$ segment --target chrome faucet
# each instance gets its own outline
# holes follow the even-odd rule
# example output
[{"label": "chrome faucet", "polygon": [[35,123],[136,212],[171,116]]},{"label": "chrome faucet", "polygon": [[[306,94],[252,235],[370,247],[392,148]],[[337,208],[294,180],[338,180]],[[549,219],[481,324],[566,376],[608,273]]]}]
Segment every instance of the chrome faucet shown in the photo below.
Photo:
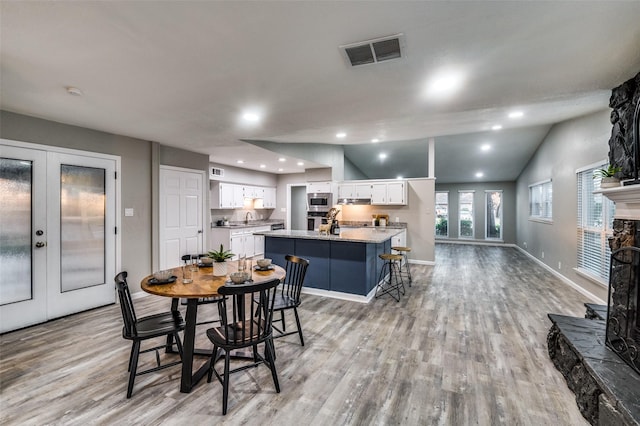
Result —
[{"label": "chrome faucet", "polygon": [[245,224],[248,224],[249,222],[249,218],[250,216],[253,220],[253,216],[251,212],[249,211],[248,211],[245,217]]}]

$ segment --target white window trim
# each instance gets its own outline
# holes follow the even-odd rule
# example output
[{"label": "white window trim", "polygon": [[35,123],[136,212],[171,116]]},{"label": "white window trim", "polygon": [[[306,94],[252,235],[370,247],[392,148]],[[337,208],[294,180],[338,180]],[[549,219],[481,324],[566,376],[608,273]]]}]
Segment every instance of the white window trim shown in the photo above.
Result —
[{"label": "white window trim", "polygon": [[[458,239],[462,239],[471,240],[475,239],[475,230],[476,232],[475,223],[475,213],[476,215],[475,206],[475,195],[472,199],[472,216],[471,220],[472,224],[472,234],[474,235],[468,236],[461,236],[461,229],[460,206],[460,197],[458,197],[458,215],[457,219],[458,227]],[[476,190],[458,190],[458,193],[471,193],[475,194]]]},{"label": "white window trim", "polygon": [[[451,192],[447,190],[445,191],[435,191],[436,195],[435,199],[437,199],[437,195],[439,193],[446,193],[447,195],[447,234],[445,235],[439,235],[435,234],[435,238],[438,239],[448,239],[449,237],[450,225],[450,198],[449,193]],[[437,220],[437,213],[435,219]],[[435,204],[437,205],[437,201]],[[435,229],[435,225],[434,223],[434,227]]]},{"label": "white window trim", "polygon": [[551,216],[549,217],[537,216],[531,215],[531,206],[532,202],[531,195],[531,189],[534,187],[541,186],[545,184],[550,183],[553,190],[553,186],[552,179],[548,179],[540,181],[528,185],[528,191],[529,211],[529,215],[528,217],[529,221],[544,223],[550,224],[553,223],[553,198],[551,198]]}]

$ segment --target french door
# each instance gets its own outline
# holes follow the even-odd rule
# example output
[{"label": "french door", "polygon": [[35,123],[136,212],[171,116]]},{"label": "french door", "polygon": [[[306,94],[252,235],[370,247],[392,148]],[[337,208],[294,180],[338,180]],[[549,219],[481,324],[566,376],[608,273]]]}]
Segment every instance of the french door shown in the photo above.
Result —
[{"label": "french door", "polygon": [[42,322],[61,316],[116,302],[112,278],[115,274],[116,258],[116,185],[115,180],[116,160],[68,150],[56,152],[15,145],[0,144],[0,262],[0,333]]}]

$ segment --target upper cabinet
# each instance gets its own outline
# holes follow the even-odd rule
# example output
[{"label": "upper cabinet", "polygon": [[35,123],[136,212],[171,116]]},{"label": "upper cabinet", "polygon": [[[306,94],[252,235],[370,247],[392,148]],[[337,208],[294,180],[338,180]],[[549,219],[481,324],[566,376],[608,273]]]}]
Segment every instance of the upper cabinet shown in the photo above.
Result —
[{"label": "upper cabinet", "polygon": [[251,199],[255,200],[254,208],[275,208],[276,200],[276,188],[270,187],[257,187],[227,183],[211,182],[210,209],[227,209],[244,208],[244,203],[245,199]]},{"label": "upper cabinet", "polygon": [[386,204],[400,205],[404,205],[408,204],[408,185],[406,181],[399,182],[393,182],[387,183],[387,200]]},{"label": "upper cabinet", "polygon": [[378,180],[374,181],[345,182],[338,185],[338,198],[343,199],[347,198],[370,199],[372,205],[406,205],[408,201],[407,195],[408,193],[407,188],[408,186],[406,181],[390,180],[391,181]]},{"label": "upper cabinet", "polygon": [[325,182],[308,182],[307,185],[307,193],[331,193],[333,192],[332,187],[332,183],[331,181],[327,181]]}]

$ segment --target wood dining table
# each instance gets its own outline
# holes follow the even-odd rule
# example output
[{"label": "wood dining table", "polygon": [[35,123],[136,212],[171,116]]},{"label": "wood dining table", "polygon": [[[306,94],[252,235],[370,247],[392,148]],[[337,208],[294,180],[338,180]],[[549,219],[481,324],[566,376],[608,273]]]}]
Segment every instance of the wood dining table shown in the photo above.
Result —
[{"label": "wood dining table", "polygon": [[[213,267],[200,267],[197,272],[192,272],[192,283],[183,283],[182,267],[172,268],[172,273],[176,278],[175,282],[163,284],[154,284],[152,275],[145,277],[141,282],[141,290],[154,295],[172,298],[171,311],[177,311],[181,297],[187,300],[183,346],[182,366],[180,392],[189,393],[209,370],[211,359],[211,352],[196,351],[195,345],[198,299],[219,296],[218,289],[225,285],[234,285],[228,280],[228,276],[213,276]],[[277,265],[273,265],[267,270],[259,270],[253,267],[251,278],[255,284],[270,281],[277,278],[281,281],[285,278],[285,270]],[[193,373],[193,364],[194,354],[207,355],[209,359]],[[230,260],[227,264],[228,273],[236,272],[238,263]]]}]

